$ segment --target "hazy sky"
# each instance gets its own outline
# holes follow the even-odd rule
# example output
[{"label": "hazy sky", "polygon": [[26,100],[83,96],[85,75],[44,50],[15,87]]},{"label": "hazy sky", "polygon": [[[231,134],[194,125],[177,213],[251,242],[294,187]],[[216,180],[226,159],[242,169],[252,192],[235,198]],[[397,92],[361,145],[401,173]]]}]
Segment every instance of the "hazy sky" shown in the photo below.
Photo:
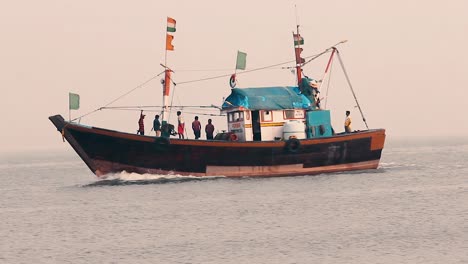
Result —
[{"label": "hazy sky", "polygon": [[[0,2],[0,85],[2,93],[0,108],[2,125],[0,143],[2,150],[51,148],[69,148],[48,119],[50,115],[61,114],[68,119],[68,91],[81,94],[81,109],[72,113],[75,117],[101,107],[159,73],[164,57],[166,16],[177,19],[177,29],[173,43],[176,51],[168,53],[168,64],[175,70],[174,81],[179,82],[230,73],[234,69],[237,49],[247,53],[247,70],[294,60],[291,32],[295,29],[296,19],[294,7],[296,3],[301,33],[305,40],[303,56],[313,55],[342,40],[349,40],[346,44],[340,46],[341,54],[370,128],[387,128],[387,137],[420,136],[468,136],[468,117],[464,110],[468,96],[468,2],[464,0],[432,1],[413,0],[374,1],[368,0],[340,1],[184,1],[46,0],[36,1],[19,0]],[[173,104],[192,105],[219,104],[230,92],[228,77],[209,81],[177,85]],[[353,99],[336,61],[334,65],[328,104],[332,112],[334,126],[341,130],[345,110],[351,109],[355,130],[364,128]],[[133,132],[137,129],[138,112],[108,111],[99,112],[82,119],[82,123]],[[294,85],[294,76],[290,71],[277,68],[239,76],[239,87]],[[162,89],[158,78],[111,106],[146,105],[160,105]],[[307,76],[320,78],[324,70],[326,57],[303,68]],[[227,128],[224,119],[216,119],[215,126],[219,129]],[[147,131],[151,126],[151,112],[146,119]],[[189,123],[194,117],[188,113],[185,118]],[[200,118],[204,126],[208,116]]]}]

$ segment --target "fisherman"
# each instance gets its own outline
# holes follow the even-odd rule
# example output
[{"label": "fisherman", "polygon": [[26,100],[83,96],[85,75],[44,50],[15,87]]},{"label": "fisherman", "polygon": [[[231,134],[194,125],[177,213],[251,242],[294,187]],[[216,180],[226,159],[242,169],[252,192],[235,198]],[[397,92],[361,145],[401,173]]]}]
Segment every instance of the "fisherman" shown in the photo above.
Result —
[{"label": "fisherman", "polygon": [[184,139],[184,135],[185,125],[183,118],[181,114],[181,111],[177,111],[178,121],[178,131],[179,139]]},{"label": "fisherman", "polygon": [[141,110],[139,121],[138,120],[139,129],[137,130],[137,134],[144,135],[144,119],[145,115],[143,114],[143,110]]},{"label": "fisherman", "polygon": [[301,94],[302,94],[310,99],[313,104],[316,108],[320,109],[320,100],[319,95],[320,91],[318,90],[319,86],[318,83],[321,82],[306,76],[301,80],[299,87]]},{"label": "fisherman", "polygon": [[313,93],[311,87],[310,83],[310,79],[307,77],[303,77],[299,85],[299,87],[301,94],[302,94],[309,98],[311,97]]},{"label": "fisherman", "polygon": [[156,137],[160,137],[161,135],[161,124],[159,120],[159,115],[155,115],[155,118],[153,122],[153,126],[152,130],[154,130],[156,134]]},{"label": "fisherman", "polygon": [[351,131],[351,124],[350,111],[346,111],[346,116],[344,124],[345,129],[345,133],[351,133],[352,129]]},{"label": "fisherman", "polygon": [[195,139],[199,139],[201,136],[201,124],[198,120],[198,116],[195,116],[195,120],[192,123],[192,127],[195,137]]},{"label": "fisherman", "polygon": [[213,138],[214,129],[214,125],[212,123],[212,119],[208,119],[208,123],[205,127],[205,131],[207,140],[212,140]]},{"label": "fisherman", "polygon": [[314,79],[310,79],[309,84],[311,88],[312,86],[313,92],[311,92],[315,95],[317,95],[319,93],[318,86],[318,82]]},{"label": "fisherman", "polygon": [[320,102],[319,94],[316,94],[315,97],[315,104],[318,110],[319,108],[320,110],[320,106],[321,100]]}]

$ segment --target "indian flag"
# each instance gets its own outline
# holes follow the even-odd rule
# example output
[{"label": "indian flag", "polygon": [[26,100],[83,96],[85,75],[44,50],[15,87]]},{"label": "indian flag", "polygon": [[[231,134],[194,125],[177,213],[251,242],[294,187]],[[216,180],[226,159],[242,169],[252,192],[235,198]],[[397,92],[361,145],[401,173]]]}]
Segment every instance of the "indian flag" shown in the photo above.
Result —
[{"label": "indian flag", "polygon": [[167,32],[176,32],[176,20],[172,18],[168,17],[167,18]]},{"label": "indian flag", "polygon": [[303,45],[304,43],[304,39],[298,34],[293,34],[294,41],[294,45],[296,46],[299,45]]}]

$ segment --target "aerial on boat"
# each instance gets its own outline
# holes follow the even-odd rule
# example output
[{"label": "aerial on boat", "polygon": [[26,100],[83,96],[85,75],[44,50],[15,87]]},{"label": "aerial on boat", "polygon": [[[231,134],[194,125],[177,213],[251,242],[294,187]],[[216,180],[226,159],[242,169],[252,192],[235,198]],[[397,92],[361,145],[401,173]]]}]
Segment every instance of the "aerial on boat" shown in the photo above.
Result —
[{"label": "aerial on boat", "polygon": [[[163,64],[164,70],[162,104],[158,110],[161,117],[161,133],[156,135],[135,134],[81,124],[78,118],[66,120],[60,115],[49,116],[51,121],[92,172],[99,177],[105,177],[109,174],[124,172],[146,174],[241,177],[260,177],[314,175],[324,173],[374,169],[378,168],[385,140],[385,129],[369,129],[337,48],[340,42],[307,61],[301,56],[304,42],[297,26],[293,35],[295,58],[292,62],[297,81],[290,86],[250,87],[238,88],[236,71],[229,79],[230,93],[218,108],[219,114],[225,116],[228,130],[213,135],[213,139],[188,139],[183,136],[183,132],[177,129],[178,125],[169,124],[169,113],[178,108],[170,103],[172,69]],[[345,118],[344,132],[337,133],[332,126],[330,110],[323,106],[320,91],[335,58],[339,61],[366,128],[362,130],[352,130],[350,117]],[[305,76],[302,67],[313,59],[330,54],[322,79],[318,80]],[[167,17],[166,51],[173,51],[172,41],[176,26],[176,20]],[[245,70],[246,53],[238,52],[236,70]],[[70,109],[78,109],[77,94],[70,94]]]}]

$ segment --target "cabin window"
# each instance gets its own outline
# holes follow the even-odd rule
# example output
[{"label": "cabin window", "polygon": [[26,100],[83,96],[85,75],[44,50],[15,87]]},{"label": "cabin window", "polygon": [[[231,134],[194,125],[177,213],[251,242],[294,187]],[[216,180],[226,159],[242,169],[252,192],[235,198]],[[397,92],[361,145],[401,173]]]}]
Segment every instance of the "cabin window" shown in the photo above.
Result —
[{"label": "cabin window", "polygon": [[244,119],[244,114],[241,110],[241,112],[235,112],[229,113],[228,118],[228,122],[236,122],[243,121]]},{"label": "cabin window", "polygon": [[244,112],[240,111],[242,112],[237,112],[238,115],[237,116],[236,120],[239,121],[243,121],[244,119]]},{"label": "cabin window", "polygon": [[273,116],[271,111],[267,110],[263,111],[262,112],[262,122],[269,122],[273,121]]},{"label": "cabin window", "polygon": [[301,110],[292,109],[288,110],[284,110],[284,118],[285,120],[290,119],[303,119],[305,118],[305,114],[304,110]]}]

